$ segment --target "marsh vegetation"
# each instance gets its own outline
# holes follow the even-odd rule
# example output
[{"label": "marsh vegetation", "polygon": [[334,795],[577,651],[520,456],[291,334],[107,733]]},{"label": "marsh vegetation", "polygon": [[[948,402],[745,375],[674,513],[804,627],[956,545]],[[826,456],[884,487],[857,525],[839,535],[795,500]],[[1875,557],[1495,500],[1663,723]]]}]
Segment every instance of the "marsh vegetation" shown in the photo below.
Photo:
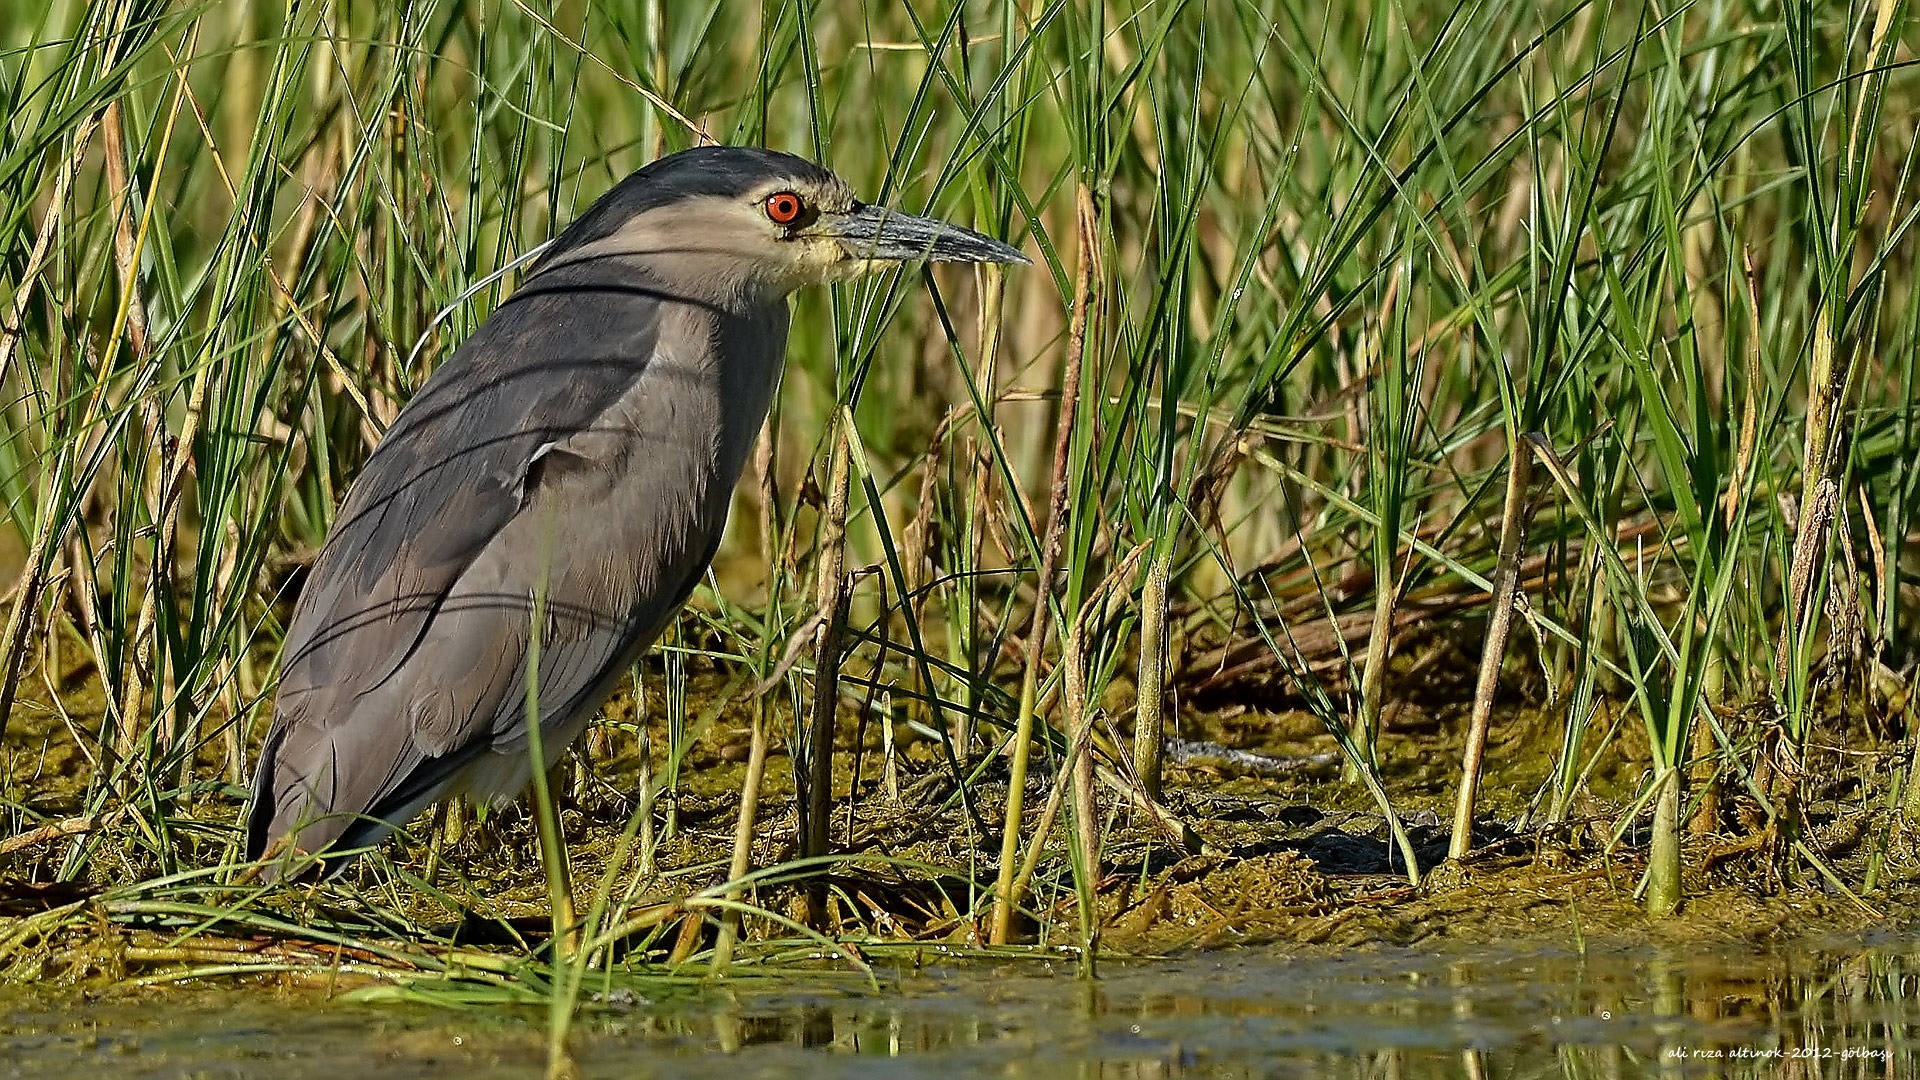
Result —
[{"label": "marsh vegetation", "polygon": [[[0,19],[0,600],[0,969],[8,978],[161,982],[246,974],[556,1008],[675,972],[866,960],[930,941],[969,951],[1158,951],[1263,938],[1357,943],[1524,930],[1632,932],[1678,912],[1719,933],[1890,917],[1919,867],[1913,682],[1920,492],[1914,174],[1920,91],[1906,4],[1719,1],[1667,4],[1169,2],[891,5],[150,4],[95,0]],[[409,393],[513,286],[495,274],[636,166],[700,139],[778,146],[828,163],[870,198],[968,223],[1033,255],[1029,271],[909,271],[797,299],[785,382],[712,576],[554,779],[582,926],[571,961],[546,950],[548,885],[527,808],[448,810],[324,886],[270,889],[240,878],[238,821],[291,600],[348,484]]]}]

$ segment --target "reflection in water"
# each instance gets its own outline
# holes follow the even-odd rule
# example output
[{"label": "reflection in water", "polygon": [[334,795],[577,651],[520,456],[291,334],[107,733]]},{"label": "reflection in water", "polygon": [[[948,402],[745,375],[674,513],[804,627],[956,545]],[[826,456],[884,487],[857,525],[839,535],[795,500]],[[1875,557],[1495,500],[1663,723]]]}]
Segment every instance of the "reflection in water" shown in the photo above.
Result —
[{"label": "reflection in water", "polygon": [[[1424,1077],[1752,1077],[1859,1078],[1913,1075],[1919,939],[1892,937],[1807,944],[1765,952],[1637,948],[1579,952],[1541,948],[1439,952],[1396,949],[1308,959],[1250,950],[1165,961],[1104,963],[1098,983],[1077,982],[1070,962],[923,968],[907,960],[877,962],[883,993],[838,976],[730,983],[690,999],[630,1002],[582,1020],[573,1053],[583,1075],[700,1077],[970,1075],[1061,1078],[1328,1076],[1411,1080]],[[224,997],[183,1011],[178,998],[61,1007],[0,997],[0,1075],[94,1076],[105,1063],[118,1075],[258,1075],[263,1055],[276,1076],[437,1074],[457,1069],[463,1077],[522,1075],[542,1058],[539,1020],[412,1009],[371,1009]]]}]

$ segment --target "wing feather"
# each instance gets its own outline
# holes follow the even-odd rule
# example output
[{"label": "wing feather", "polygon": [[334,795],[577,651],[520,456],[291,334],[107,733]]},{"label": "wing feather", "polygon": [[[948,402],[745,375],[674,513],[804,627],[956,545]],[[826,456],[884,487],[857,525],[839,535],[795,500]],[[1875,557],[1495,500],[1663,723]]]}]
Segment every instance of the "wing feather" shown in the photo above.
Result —
[{"label": "wing feather", "polygon": [[539,705],[546,753],[562,754],[636,653],[655,637],[705,572],[723,527],[732,488],[764,419],[784,349],[786,305],[760,305],[750,317],[639,286],[563,280],[570,267],[542,273],[499,309],[431,378],[397,419],[353,486],[301,596],[285,647],[281,687],[249,814],[249,850],[256,859],[274,840],[294,834],[303,850],[369,843],[454,789],[495,797],[516,793],[526,780],[528,649],[537,595],[543,611]]}]

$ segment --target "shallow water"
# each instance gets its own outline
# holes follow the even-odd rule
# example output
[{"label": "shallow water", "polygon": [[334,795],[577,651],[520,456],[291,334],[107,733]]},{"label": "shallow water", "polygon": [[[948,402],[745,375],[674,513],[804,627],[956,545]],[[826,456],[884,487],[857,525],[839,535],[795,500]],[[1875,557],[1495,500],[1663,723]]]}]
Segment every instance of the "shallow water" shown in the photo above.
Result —
[{"label": "shallow water", "polygon": [[[1909,933],[1824,940],[1764,949],[1597,946],[1585,952],[1538,945],[1451,951],[1376,949],[1331,958],[1246,949],[1164,961],[1106,962],[1096,982],[1077,980],[1070,963],[941,964],[929,953],[920,969],[892,959],[876,963],[881,992],[841,975],[741,981],[656,1000],[619,1000],[577,1024],[570,1048],[582,1075],[744,1078],[995,1075],[1005,1077],[1544,1077],[1728,1076],[1883,1077],[1916,1075],[1920,936]],[[546,1061],[542,1015],[319,1003],[313,995],[179,990],[139,997],[0,996],[0,1075],[43,1077],[501,1077],[536,1075]]]}]

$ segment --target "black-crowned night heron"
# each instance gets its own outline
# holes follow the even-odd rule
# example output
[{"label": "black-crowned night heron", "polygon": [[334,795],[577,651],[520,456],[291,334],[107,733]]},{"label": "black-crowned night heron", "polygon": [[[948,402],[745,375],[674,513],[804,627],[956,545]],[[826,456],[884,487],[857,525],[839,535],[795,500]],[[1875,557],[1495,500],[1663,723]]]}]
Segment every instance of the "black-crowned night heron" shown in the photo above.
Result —
[{"label": "black-crowned night heron", "polygon": [[657,160],[616,185],[555,241],[512,295],[438,368],[396,419],[359,474],[304,585],[287,638],[274,720],[263,747],[247,822],[249,859],[284,846],[314,853],[371,846],[431,804],[456,792],[502,802],[530,781],[528,655],[536,650],[541,753],[550,764],[574,742],[630,662],[664,629],[710,563],[726,521],[731,496],[781,375],[793,291],[912,261],[1026,263],[1015,249],[965,229],[860,203],[846,182],[798,156],[744,147],[700,147]]}]

